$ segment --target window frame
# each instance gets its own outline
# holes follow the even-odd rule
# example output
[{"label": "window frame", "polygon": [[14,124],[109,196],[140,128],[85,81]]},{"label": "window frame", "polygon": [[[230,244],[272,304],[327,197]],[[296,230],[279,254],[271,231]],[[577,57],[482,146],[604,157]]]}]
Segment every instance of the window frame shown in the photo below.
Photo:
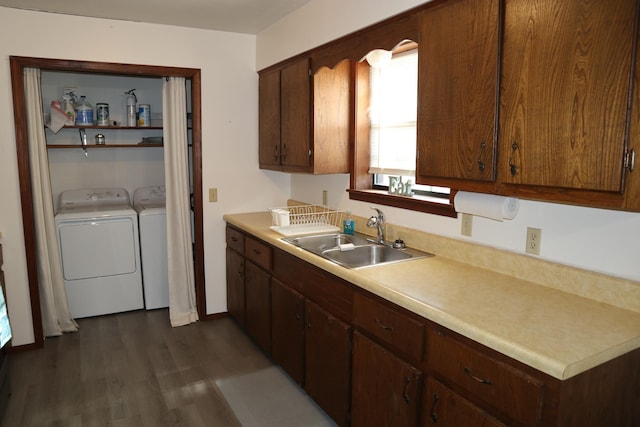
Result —
[{"label": "window frame", "polygon": [[[349,195],[349,199],[410,210],[455,218],[457,214],[454,208],[454,198],[457,191],[452,187],[448,198],[418,195],[404,196],[390,194],[385,190],[375,189],[373,185],[373,177],[369,172],[370,151],[369,147],[370,125],[367,112],[369,99],[369,64],[365,61],[353,62],[353,74],[354,81],[353,108],[355,119],[352,156],[352,161],[349,187],[347,191]],[[414,48],[415,44],[400,43],[400,49],[407,50]],[[418,116],[417,121],[417,127],[420,119]]]}]

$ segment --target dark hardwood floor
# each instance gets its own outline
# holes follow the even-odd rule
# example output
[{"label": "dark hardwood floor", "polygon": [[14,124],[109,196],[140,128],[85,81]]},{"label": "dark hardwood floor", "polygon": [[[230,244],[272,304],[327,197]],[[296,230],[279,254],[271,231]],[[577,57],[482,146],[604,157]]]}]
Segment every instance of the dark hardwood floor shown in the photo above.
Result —
[{"label": "dark hardwood floor", "polygon": [[230,318],[201,322],[177,328],[170,328],[167,310],[138,311],[78,320],[80,332],[47,339],[43,349],[10,354],[9,367],[12,393],[2,425],[6,427],[81,426],[238,426],[239,422],[215,384],[216,379],[253,372],[272,365]]}]

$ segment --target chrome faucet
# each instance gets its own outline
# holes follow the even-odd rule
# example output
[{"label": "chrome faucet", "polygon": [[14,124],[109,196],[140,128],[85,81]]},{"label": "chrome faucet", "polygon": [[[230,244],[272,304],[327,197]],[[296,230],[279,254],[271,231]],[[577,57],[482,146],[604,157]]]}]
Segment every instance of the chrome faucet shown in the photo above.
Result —
[{"label": "chrome faucet", "polygon": [[385,222],[384,213],[380,209],[373,207],[370,208],[377,211],[377,216],[372,216],[367,220],[366,226],[372,228],[377,227],[378,236],[376,242],[380,244],[386,244],[385,233]]}]

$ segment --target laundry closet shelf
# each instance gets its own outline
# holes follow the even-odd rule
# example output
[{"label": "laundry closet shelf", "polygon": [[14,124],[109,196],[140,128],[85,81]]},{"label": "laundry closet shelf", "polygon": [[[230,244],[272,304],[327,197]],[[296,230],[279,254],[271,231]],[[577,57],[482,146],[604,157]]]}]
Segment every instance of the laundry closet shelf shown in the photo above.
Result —
[{"label": "laundry closet shelf", "polygon": [[52,149],[62,149],[83,148],[90,149],[121,148],[142,148],[163,147],[163,144],[157,143],[145,143],[143,144],[115,144],[93,145],[88,145],[84,146],[75,144],[47,144],[47,148]]},{"label": "laundry closet shelf", "polygon": [[130,127],[124,126],[109,126],[87,125],[66,125],[61,128],[64,129],[85,129],[108,130],[161,130],[164,128],[161,126],[148,126],[142,127],[134,126]]}]

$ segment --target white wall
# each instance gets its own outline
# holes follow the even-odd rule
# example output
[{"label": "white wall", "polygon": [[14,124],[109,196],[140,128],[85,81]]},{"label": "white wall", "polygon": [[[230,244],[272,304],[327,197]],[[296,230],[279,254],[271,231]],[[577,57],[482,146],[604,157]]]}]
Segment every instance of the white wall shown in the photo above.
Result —
[{"label": "white wall", "polygon": [[223,213],[261,210],[284,203],[291,192],[289,175],[259,170],[257,145],[258,133],[258,92],[257,88],[255,36],[155,25],[23,11],[0,7],[0,80],[0,116],[2,120],[0,130],[0,229],[4,254],[8,307],[14,333],[14,346],[34,342],[28,288],[19,189],[9,63],[9,55],[196,68],[202,69],[203,199],[207,201],[208,187],[218,187],[218,203],[204,203],[204,234],[207,313],[226,312],[225,275],[225,246]]},{"label": "white wall", "polygon": [[[538,202],[522,201],[519,215],[512,221],[499,222],[478,217],[474,218],[472,241],[517,252],[524,252],[526,230],[528,226],[542,229],[541,258],[634,280],[640,280],[640,214]],[[302,52],[418,5],[423,1],[352,0],[346,3],[335,0],[314,0],[259,34],[257,38],[258,53],[257,60],[258,70],[289,56]],[[372,213],[369,204],[350,200],[345,192],[348,187],[348,175],[316,176],[292,175],[292,198],[315,203],[322,203],[322,190],[329,190],[329,206],[352,210],[355,215],[367,217]],[[460,235],[460,220],[413,212],[395,208],[383,207],[389,222],[449,237],[469,239]]]}]

